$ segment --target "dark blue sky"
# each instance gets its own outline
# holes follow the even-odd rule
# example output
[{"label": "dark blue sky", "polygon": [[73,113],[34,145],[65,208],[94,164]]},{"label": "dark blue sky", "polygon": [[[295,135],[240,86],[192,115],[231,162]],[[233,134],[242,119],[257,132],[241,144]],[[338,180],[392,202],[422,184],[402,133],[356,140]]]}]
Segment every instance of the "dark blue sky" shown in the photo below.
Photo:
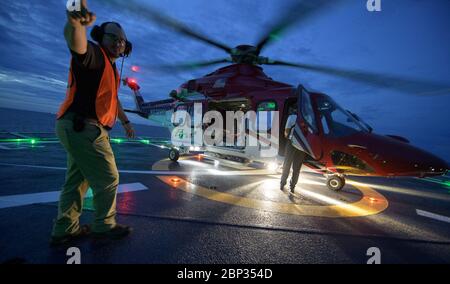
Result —
[{"label": "dark blue sky", "polygon": [[[338,67],[358,69],[434,81],[450,87],[450,0],[382,0],[382,12],[370,13],[366,10],[366,0],[348,0],[288,29],[279,40],[266,48],[262,55],[294,62],[315,63]],[[55,112],[64,97],[70,55],[64,41],[62,32],[65,21],[65,0],[18,0],[3,2],[0,11],[0,106],[49,112]],[[300,83],[330,95],[340,104],[358,114],[374,127],[375,131],[382,134],[398,134],[411,140],[414,144],[440,155],[450,162],[450,126],[449,122],[450,88],[429,89],[420,87],[411,94],[290,68],[269,66],[264,68],[265,72],[274,79],[296,85]],[[137,76],[146,100],[164,99],[170,91],[185,81],[204,75],[216,68],[212,67],[187,72],[163,73],[152,71],[152,65],[221,58],[225,55],[222,51],[193,40],[129,12],[129,1],[123,1],[124,7],[103,6],[105,1],[88,1],[90,9],[98,15],[97,23],[114,19],[122,24],[134,46],[134,55],[125,62],[124,75],[130,74],[129,67],[134,64],[144,68]],[[259,38],[294,1],[277,0],[157,0],[151,1],[139,1],[140,5],[149,5],[182,22],[193,29],[230,46],[242,44],[254,44]],[[123,89],[120,96],[125,107],[132,108],[133,102],[130,91]]]}]

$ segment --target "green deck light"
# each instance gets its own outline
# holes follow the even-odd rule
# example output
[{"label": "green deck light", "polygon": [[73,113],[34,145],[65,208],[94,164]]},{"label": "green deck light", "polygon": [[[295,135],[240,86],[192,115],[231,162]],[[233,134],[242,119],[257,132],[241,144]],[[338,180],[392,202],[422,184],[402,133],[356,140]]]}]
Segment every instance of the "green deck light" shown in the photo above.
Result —
[{"label": "green deck light", "polygon": [[124,140],[120,138],[111,138],[111,141],[115,143],[118,143],[119,144],[123,142]]},{"label": "green deck light", "polygon": [[450,181],[448,180],[441,180],[434,178],[433,178],[428,177],[424,179],[427,180],[427,181],[442,185],[448,188],[450,188]]},{"label": "green deck light", "polygon": [[27,141],[27,139],[21,139],[16,138],[12,139],[0,139],[1,144],[2,143],[5,143],[18,142],[18,143]]}]

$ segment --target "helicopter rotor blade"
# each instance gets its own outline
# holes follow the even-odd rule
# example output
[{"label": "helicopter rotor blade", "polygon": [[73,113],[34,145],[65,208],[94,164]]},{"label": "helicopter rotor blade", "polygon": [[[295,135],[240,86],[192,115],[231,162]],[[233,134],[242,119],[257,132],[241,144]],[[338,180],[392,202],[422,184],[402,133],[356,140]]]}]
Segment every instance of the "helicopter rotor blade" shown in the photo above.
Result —
[{"label": "helicopter rotor blade", "polygon": [[296,23],[307,20],[319,12],[332,5],[336,4],[337,1],[323,0],[317,0],[313,1],[301,1],[295,4],[289,9],[287,13],[281,16],[279,21],[272,26],[272,28],[261,37],[256,46],[258,53],[265,47],[273,41],[278,39],[281,34],[287,29]]},{"label": "helicopter rotor blade", "polygon": [[335,76],[371,85],[395,90],[412,94],[421,94],[425,95],[432,94],[450,94],[450,83],[448,84],[405,77],[392,75],[388,75],[371,72],[356,70],[349,70],[341,68],[331,67],[313,64],[301,64],[282,61],[271,61],[265,64],[270,65],[288,66]]},{"label": "helicopter rotor blade", "polygon": [[218,42],[211,39],[206,36],[192,30],[184,25],[169,17],[163,14],[159,11],[155,9],[145,5],[139,4],[132,0],[125,1],[121,0],[110,0],[108,1],[104,0],[105,4],[107,4],[117,6],[127,10],[135,14],[151,20],[160,24],[174,29],[178,32],[185,35],[208,44],[216,47],[223,50],[228,53],[231,54],[232,49],[226,45]]},{"label": "helicopter rotor blade", "polygon": [[216,60],[198,62],[194,62],[178,64],[170,65],[163,65],[157,66],[154,68],[161,70],[191,70],[213,65],[225,63],[229,63],[233,62],[229,59],[220,59]]}]

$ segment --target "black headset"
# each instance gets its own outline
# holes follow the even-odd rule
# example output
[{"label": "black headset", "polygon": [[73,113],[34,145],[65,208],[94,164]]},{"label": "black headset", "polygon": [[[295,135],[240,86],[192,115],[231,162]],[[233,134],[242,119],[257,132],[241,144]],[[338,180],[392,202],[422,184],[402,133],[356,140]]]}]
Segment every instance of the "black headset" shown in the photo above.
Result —
[{"label": "black headset", "polygon": [[[100,25],[101,26],[95,25],[92,30],[90,34],[92,39],[98,43],[101,44],[102,41],[105,33],[105,29],[106,25],[110,24],[114,24],[120,28],[122,29],[121,25],[116,22],[105,22]],[[123,54],[120,55],[123,57],[127,57],[131,54],[132,50],[132,43],[127,40],[125,46],[125,50]]]}]

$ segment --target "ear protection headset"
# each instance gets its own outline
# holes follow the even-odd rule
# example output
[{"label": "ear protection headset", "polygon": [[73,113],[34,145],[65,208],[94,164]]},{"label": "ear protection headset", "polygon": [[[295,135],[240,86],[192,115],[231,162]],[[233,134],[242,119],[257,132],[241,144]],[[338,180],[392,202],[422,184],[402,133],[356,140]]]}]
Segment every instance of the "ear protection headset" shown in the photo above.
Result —
[{"label": "ear protection headset", "polygon": [[[93,27],[90,34],[92,39],[98,43],[102,44],[100,43],[104,40],[103,39],[105,33],[105,29],[106,25],[110,24],[114,24],[120,28],[122,29],[121,25],[115,22],[104,22],[99,26],[97,25]],[[123,54],[120,55],[123,57],[127,57],[131,54],[132,50],[132,43],[127,40],[125,46],[125,50]]]}]

